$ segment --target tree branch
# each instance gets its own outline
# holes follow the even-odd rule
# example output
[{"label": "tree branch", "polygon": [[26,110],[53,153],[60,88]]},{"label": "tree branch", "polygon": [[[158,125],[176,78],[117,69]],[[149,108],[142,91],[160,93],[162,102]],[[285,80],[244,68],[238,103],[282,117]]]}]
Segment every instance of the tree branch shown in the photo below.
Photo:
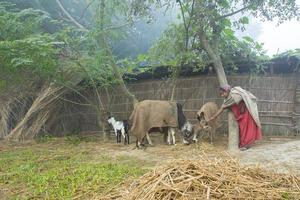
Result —
[{"label": "tree branch", "polygon": [[85,30],[83,31],[88,31],[87,29],[73,18],[64,7],[60,1],[61,0],[56,0],[56,1],[60,8],[63,12],[75,25],[81,29]]},{"label": "tree branch", "polygon": [[79,19],[79,21],[81,21],[89,7],[93,4],[95,0],[93,0],[90,2],[89,3],[85,8],[82,13]]},{"label": "tree branch", "polygon": [[181,0],[178,0],[178,2],[180,6],[181,14],[183,18],[183,23],[184,25],[186,38],[185,39],[185,50],[187,49],[188,45],[188,38],[189,40],[188,31],[189,28],[186,22],[186,19],[184,13],[183,6]]},{"label": "tree branch", "polygon": [[231,13],[225,14],[227,15],[220,16],[220,18],[224,18],[234,15],[247,9],[252,5],[247,5],[249,6],[246,6],[242,8]]}]

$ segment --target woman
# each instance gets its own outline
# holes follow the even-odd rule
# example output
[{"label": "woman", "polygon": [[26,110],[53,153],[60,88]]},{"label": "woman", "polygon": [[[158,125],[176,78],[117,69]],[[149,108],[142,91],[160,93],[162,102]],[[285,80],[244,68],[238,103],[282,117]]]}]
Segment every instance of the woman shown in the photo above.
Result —
[{"label": "woman", "polygon": [[225,109],[229,108],[234,114],[239,126],[239,147],[241,150],[245,150],[249,148],[251,144],[252,144],[257,140],[262,139],[261,126],[259,119],[256,101],[256,97],[254,95],[240,87],[236,87],[232,88],[228,85],[220,86],[220,92],[221,96],[225,98],[225,99],[221,107],[218,111],[209,121],[213,120],[221,114]]}]

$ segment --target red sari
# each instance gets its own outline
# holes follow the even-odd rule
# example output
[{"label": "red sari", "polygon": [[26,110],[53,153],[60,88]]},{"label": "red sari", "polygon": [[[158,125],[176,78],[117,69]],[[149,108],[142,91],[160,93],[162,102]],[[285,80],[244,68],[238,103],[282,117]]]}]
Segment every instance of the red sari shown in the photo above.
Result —
[{"label": "red sari", "polygon": [[243,100],[239,104],[235,104],[230,107],[239,125],[239,148],[248,147],[257,140],[261,139],[262,138],[262,134],[261,130],[256,124],[245,104]]}]

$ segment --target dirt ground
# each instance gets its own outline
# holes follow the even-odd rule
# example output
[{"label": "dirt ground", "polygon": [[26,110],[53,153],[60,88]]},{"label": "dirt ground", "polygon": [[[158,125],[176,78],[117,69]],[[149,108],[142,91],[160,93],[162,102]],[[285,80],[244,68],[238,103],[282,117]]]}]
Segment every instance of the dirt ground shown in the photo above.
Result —
[{"label": "dirt ground", "polygon": [[213,158],[218,157],[230,156],[239,160],[244,166],[257,165],[267,169],[286,173],[290,172],[300,174],[300,138],[266,138],[256,144],[251,148],[245,151],[231,152],[232,153],[227,152],[227,139],[223,136],[216,139],[214,144],[211,144],[205,141],[200,142],[196,144],[186,145],[181,143],[180,139],[177,139],[177,146],[169,146],[163,143],[163,137],[160,135],[152,135],[151,137],[154,142],[154,146],[143,149],[135,149],[135,145],[133,143],[129,146],[125,146],[122,144],[117,144],[112,140],[96,147],[96,151],[107,152],[107,154],[113,158],[120,156],[135,158],[143,161],[146,167],[152,167],[163,163],[172,161],[174,159],[201,159],[203,153]]},{"label": "dirt ground", "polygon": [[[122,143],[116,144],[114,137],[105,142],[82,142],[76,148],[81,151],[87,151],[95,155],[95,159],[99,156],[104,154],[116,160],[138,160],[146,168],[151,168],[155,166],[160,165],[166,162],[170,162],[174,159],[201,159],[201,156],[205,155],[213,158],[232,157],[238,159],[244,166],[254,165],[258,165],[264,168],[286,173],[290,172],[300,174],[300,138],[265,138],[246,151],[231,152],[227,152],[227,140],[223,135],[215,139],[213,144],[208,143],[206,140],[201,141],[196,144],[186,145],[182,144],[180,137],[176,139],[178,145],[168,145],[163,142],[163,136],[159,134],[150,135],[155,146],[149,146],[144,149],[136,149],[134,141],[131,141],[131,145],[125,145]],[[34,148],[53,148],[53,150],[64,144],[59,142],[56,144],[46,145],[42,143],[34,145]],[[8,148],[0,144],[0,153]],[[13,149],[19,148],[18,145],[13,147]],[[27,144],[23,144],[21,148],[22,148]],[[32,145],[32,142],[27,145]]]}]

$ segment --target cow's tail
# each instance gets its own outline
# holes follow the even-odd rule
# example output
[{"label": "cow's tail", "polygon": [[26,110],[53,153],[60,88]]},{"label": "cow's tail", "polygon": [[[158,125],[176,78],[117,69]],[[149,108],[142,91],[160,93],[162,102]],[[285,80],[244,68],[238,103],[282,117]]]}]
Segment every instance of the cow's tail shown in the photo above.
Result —
[{"label": "cow's tail", "polygon": [[175,104],[177,105],[177,109],[178,121],[179,129],[181,129],[186,122],[187,121],[185,116],[183,112],[183,108],[181,104],[179,103]]}]

